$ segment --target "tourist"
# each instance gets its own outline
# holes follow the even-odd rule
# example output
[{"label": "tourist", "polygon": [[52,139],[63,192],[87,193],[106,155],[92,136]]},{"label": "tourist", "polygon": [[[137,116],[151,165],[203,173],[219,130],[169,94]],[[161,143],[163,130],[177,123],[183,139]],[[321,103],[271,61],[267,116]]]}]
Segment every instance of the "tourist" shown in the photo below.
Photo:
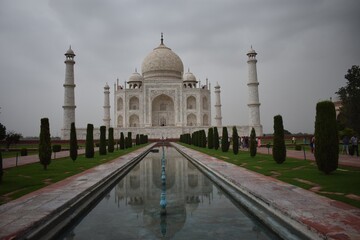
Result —
[{"label": "tourist", "polygon": [[354,155],[356,151],[356,156],[359,156],[358,143],[358,139],[356,135],[354,135],[350,140],[353,150]]},{"label": "tourist", "polygon": [[310,141],[310,145],[311,151],[313,154],[315,150],[315,136],[313,136]]},{"label": "tourist", "polygon": [[346,152],[344,153],[348,155],[349,155],[349,137],[346,135],[344,136],[342,142],[343,140],[343,148],[342,153]]}]

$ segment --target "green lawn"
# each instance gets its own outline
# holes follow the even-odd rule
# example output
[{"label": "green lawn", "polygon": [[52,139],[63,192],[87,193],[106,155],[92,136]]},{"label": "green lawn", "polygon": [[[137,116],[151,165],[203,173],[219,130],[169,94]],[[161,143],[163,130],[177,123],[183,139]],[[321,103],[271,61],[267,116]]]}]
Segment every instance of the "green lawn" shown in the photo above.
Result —
[{"label": "green lawn", "polygon": [[360,200],[354,200],[345,196],[349,194],[354,194],[360,197],[360,169],[349,167],[340,167],[334,172],[332,174],[326,175],[318,170],[315,162],[289,158],[282,164],[278,164],[273,160],[272,155],[266,155],[258,154],[253,158],[251,158],[249,152],[240,151],[238,155],[234,155],[232,151],[224,153],[220,150],[212,150],[183,144],[183,145],[212,156],[230,163],[235,164],[255,172],[257,172],[267,176],[271,176],[282,181],[289,183],[308,190],[319,185],[321,188],[317,193],[324,196],[343,202],[347,203],[356,207],[360,208]]},{"label": "green lawn", "polygon": [[116,150],[112,153],[100,156],[98,153],[95,153],[95,158],[89,159],[82,155],[78,156],[77,160],[73,162],[70,157],[52,160],[47,170],[43,170],[43,166],[39,163],[37,163],[6,169],[5,168],[2,182],[0,184],[0,205],[7,202],[15,199],[26,194],[49,185],[86,170],[109,161],[145,146],[146,145],[135,146],[129,149],[121,150]]}]

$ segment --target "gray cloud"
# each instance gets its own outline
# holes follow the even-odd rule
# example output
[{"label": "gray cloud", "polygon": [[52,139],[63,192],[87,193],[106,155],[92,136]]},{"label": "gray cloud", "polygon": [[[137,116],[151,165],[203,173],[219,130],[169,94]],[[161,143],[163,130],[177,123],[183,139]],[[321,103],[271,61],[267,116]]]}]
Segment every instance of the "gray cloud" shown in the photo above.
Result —
[{"label": "gray cloud", "polygon": [[339,1],[334,0],[322,1],[267,1],[263,0],[251,1],[228,0],[224,1],[171,1],[159,0],[151,1],[77,0],[51,1],[41,0],[37,1],[5,0],[0,2],[0,105],[1,109],[0,120],[8,129],[20,132],[27,136],[38,135],[40,117],[50,117],[52,135],[61,135],[64,71],[64,54],[70,44],[77,55],[75,68],[76,84],[77,126],[85,126],[89,121],[97,126],[102,124],[103,87],[107,81],[111,87],[117,77],[123,83],[137,67],[140,72],[142,60],[159,44],[160,32],[165,33],[165,44],[181,57],[185,68],[189,68],[202,82],[208,77],[213,86],[217,81],[221,85],[223,110],[223,124],[244,125],[248,123],[247,102],[247,61],[246,53],[252,44],[258,55],[258,72],[261,107],[261,120],[266,133],[272,132],[273,115],[283,114],[285,128],[293,132],[312,132],[314,126],[315,106],[318,101],[335,97],[335,92],[345,84],[344,75],[351,66],[360,64],[360,32],[358,26],[360,19],[358,12],[360,5],[357,0]]}]

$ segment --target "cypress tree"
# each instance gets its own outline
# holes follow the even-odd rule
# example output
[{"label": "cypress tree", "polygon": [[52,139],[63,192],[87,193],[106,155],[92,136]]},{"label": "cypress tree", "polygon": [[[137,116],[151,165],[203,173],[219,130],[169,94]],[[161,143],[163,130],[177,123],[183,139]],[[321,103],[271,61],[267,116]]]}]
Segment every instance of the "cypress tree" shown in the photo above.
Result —
[{"label": "cypress tree", "polygon": [[335,107],[333,102],[329,101],[318,102],[316,108],[315,131],[315,157],[318,169],[326,174],[328,174],[336,170],[338,166],[339,149],[338,144],[338,135],[336,117]]},{"label": "cypress tree", "polygon": [[223,127],[222,138],[221,142],[222,144],[221,143],[222,152],[228,152],[229,148],[228,134],[227,127]]},{"label": "cypress tree", "polygon": [[86,144],[85,154],[86,158],[93,158],[94,156],[94,145],[93,134],[93,130],[94,128],[92,124],[87,124]]},{"label": "cypress tree", "polygon": [[0,150],[0,182],[2,182],[3,172],[3,164],[2,153]]},{"label": "cypress tree", "polygon": [[277,115],[275,116],[274,117],[274,127],[273,146],[273,159],[279,164],[283,163],[286,159],[286,149],[284,135],[284,130],[282,117],[281,115]]},{"label": "cypress tree", "polygon": [[108,131],[108,152],[110,153],[114,152],[114,144],[115,146],[114,139],[114,128],[112,128],[110,127]]},{"label": "cypress tree", "polygon": [[124,134],[125,133],[121,132],[120,137],[120,149],[125,149],[125,141]]},{"label": "cypress tree", "polygon": [[140,141],[139,134],[136,134],[136,142],[135,140],[136,145],[140,145]]},{"label": "cypress tree", "polygon": [[214,137],[213,128],[209,128],[208,131],[208,147],[209,149],[213,149],[214,147],[214,139],[213,139]]},{"label": "cypress tree", "polygon": [[99,154],[101,155],[105,155],[107,154],[106,145],[106,126],[101,126],[100,129],[100,137]]},{"label": "cypress tree", "polygon": [[49,123],[49,122],[48,118],[42,118],[41,121],[39,145],[39,156],[40,162],[43,166],[45,171],[46,169],[47,171],[47,167],[51,162],[51,156],[52,152],[50,136]]},{"label": "cypress tree", "polygon": [[255,157],[257,152],[257,146],[256,135],[255,130],[256,129],[252,128],[250,136],[250,155],[251,157]]},{"label": "cypress tree", "polygon": [[73,161],[75,161],[77,159],[78,153],[78,148],[76,132],[75,123],[73,123],[75,122],[71,123],[70,141],[70,156]]},{"label": "cypress tree", "polygon": [[205,148],[206,148],[207,142],[206,133],[204,129],[202,131],[201,129],[202,141],[202,147]]},{"label": "cypress tree", "polygon": [[127,140],[128,144],[127,142],[128,145],[128,148],[132,148],[132,132],[128,132],[128,137],[127,138],[128,142]]},{"label": "cypress tree", "polygon": [[217,150],[219,149],[219,136],[217,127],[214,127],[214,149]]},{"label": "cypress tree", "polygon": [[238,154],[239,150],[239,138],[237,130],[238,129],[234,126],[232,130],[232,134],[233,148],[233,152],[236,156]]}]

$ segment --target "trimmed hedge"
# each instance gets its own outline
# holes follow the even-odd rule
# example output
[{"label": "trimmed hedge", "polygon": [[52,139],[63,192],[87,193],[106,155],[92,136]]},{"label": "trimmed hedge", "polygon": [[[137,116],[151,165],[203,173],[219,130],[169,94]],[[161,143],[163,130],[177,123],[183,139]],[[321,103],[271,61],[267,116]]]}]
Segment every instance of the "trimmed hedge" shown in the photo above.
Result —
[{"label": "trimmed hedge", "polygon": [[336,117],[335,107],[333,102],[329,101],[318,102],[316,108],[315,131],[315,157],[318,169],[326,174],[328,174],[336,170],[338,166],[339,149],[338,144],[338,135]]},{"label": "trimmed hedge", "polygon": [[106,126],[101,126],[100,129],[100,137],[99,154],[101,155],[105,155],[107,154],[106,143]]},{"label": "trimmed hedge", "polygon": [[281,115],[277,115],[275,116],[274,117],[274,127],[273,146],[273,159],[279,164],[283,163],[286,159],[286,149],[284,135],[284,130],[282,117]]},{"label": "trimmed hedge", "polygon": [[251,157],[255,157],[257,152],[257,148],[256,133],[254,128],[252,128],[250,136],[250,155]]},{"label": "trimmed hedge", "polygon": [[74,121],[71,125],[70,140],[70,157],[74,162],[77,158],[78,154],[78,148],[76,132],[75,124]]},{"label": "trimmed hedge", "polygon": [[48,118],[42,118],[41,121],[40,131],[39,144],[39,149],[38,151],[40,163],[44,166],[44,170],[47,170],[47,166],[51,163],[51,156],[52,152],[50,134],[49,122]]},{"label": "trimmed hedge", "polygon": [[86,158],[93,158],[94,156],[94,147],[93,130],[94,128],[92,124],[87,124],[87,130],[86,141],[86,145],[85,154]]}]

